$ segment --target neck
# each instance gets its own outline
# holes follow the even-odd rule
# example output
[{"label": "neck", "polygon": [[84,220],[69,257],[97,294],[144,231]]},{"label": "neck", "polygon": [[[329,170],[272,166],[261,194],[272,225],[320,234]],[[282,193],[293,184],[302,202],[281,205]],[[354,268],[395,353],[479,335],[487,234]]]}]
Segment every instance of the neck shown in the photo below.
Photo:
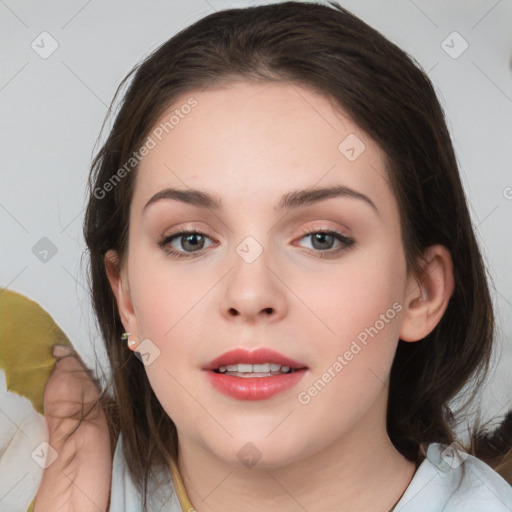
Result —
[{"label": "neck", "polygon": [[386,433],[385,420],[378,426],[367,418],[341,437],[311,456],[295,460],[283,466],[267,468],[235,466],[180,436],[178,466],[189,498],[198,512],[230,510],[240,509],[248,512],[264,510],[284,512],[332,510],[343,512],[362,510],[369,512],[387,512],[391,510],[406,489],[415,472],[415,463],[408,461],[394,447]]}]

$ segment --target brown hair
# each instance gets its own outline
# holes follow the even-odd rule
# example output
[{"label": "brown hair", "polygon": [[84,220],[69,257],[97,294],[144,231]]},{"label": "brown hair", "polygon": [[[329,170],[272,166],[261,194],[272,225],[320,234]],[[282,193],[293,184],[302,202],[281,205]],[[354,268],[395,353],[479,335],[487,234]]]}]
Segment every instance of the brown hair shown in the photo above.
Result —
[{"label": "brown hair", "polygon": [[[390,377],[387,431],[394,445],[407,459],[416,460],[421,447],[433,442],[450,444],[454,439],[453,427],[462,407],[453,411],[448,403],[468,382],[467,403],[472,400],[488,369],[493,338],[494,318],[484,263],[476,241],[454,153],[443,112],[429,78],[410,57],[381,34],[332,1],[330,5],[296,2],[281,3],[225,10],[208,15],[168,40],[126,76],[116,93],[131,80],[107,139],[93,160],[89,185],[89,198],[83,230],[90,255],[90,275],[93,303],[112,369],[114,407],[108,414],[114,428],[122,431],[124,451],[133,478],[144,495],[151,467],[176,455],[177,438],[175,426],[158,401],[148,381],[142,364],[120,341],[123,328],[105,270],[104,257],[108,249],[116,250],[122,266],[126,254],[129,212],[137,168],[127,174],[106,195],[97,193],[138,150],[163,112],[183,94],[234,81],[284,81],[308,86],[333,99],[386,152],[389,181],[398,203],[408,270],[421,279],[421,256],[428,246],[439,243],[449,249],[453,261],[455,288],[442,320],[424,340],[414,343],[399,342]],[[497,468],[502,459],[497,457],[491,461]],[[500,448],[510,450],[510,441]]]}]

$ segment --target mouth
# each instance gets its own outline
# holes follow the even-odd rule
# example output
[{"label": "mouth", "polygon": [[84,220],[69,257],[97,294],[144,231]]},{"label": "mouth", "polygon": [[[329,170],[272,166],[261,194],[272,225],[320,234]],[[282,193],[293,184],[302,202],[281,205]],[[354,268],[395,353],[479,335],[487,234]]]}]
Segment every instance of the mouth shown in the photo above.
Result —
[{"label": "mouth", "polygon": [[261,348],[251,351],[244,349],[235,349],[224,354],[215,359],[202,368],[207,374],[208,379],[215,389],[228,396],[241,400],[258,400],[269,398],[294,386],[303,378],[308,369],[306,365],[283,355],[271,349]]},{"label": "mouth", "polygon": [[246,349],[239,348],[227,352],[216,358],[203,367],[202,369],[230,375],[235,373],[243,377],[261,374],[265,376],[290,373],[298,370],[307,368],[307,366],[276,351],[268,348],[260,348],[250,351]]}]

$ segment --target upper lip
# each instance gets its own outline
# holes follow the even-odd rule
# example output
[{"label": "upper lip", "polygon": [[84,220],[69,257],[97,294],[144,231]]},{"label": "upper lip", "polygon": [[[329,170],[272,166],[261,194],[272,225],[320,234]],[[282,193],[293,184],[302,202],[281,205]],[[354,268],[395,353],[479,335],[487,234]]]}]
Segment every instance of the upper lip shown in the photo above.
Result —
[{"label": "upper lip", "polygon": [[246,364],[257,364],[270,363],[279,364],[282,366],[287,366],[293,369],[298,369],[307,368],[304,364],[287,357],[276,351],[269,348],[259,348],[251,351],[243,348],[238,348],[227,352],[216,358],[204,366],[202,370],[215,370],[222,366],[234,365],[239,363]]}]

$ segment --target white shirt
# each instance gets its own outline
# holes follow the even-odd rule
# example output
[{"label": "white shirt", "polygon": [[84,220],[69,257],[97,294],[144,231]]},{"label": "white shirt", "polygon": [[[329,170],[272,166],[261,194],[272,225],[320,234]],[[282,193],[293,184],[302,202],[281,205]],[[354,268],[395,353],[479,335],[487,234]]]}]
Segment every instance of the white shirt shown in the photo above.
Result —
[{"label": "white shirt", "polygon": [[[428,448],[426,457],[419,467],[404,494],[392,512],[512,512],[512,487],[495,471],[479,459],[455,448],[437,443],[431,443]],[[115,452],[113,466],[110,512],[142,512],[142,500],[129,475],[127,466],[121,450],[122,439],[120,435]],[[169,469],[165,466],[149,484],[151,488],[147,495],[149,512],[182,512],[172,481]]]}]

